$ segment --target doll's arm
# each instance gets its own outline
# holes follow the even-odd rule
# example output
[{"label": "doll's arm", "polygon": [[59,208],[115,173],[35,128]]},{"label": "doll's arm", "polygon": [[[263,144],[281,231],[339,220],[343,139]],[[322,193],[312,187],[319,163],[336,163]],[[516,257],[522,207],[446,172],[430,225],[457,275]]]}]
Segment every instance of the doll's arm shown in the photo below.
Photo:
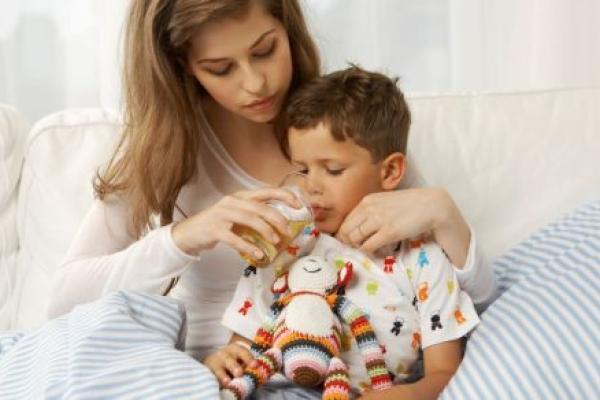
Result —
[{"label": "doll's arm", "polygon": [[375,334],[364,312],[344,296],[337,296],[334,305],[334,312],[349,326],[358,346],[367,367],[367,372],[370,378],[373,389],[380,390],[391,387],[391,379],[384,360],[382,350],[378,342]]},{"label": "doll's arm", "polygon": [[271,347],[272,343],[276,320],[290,300],[290,296],[284,296],[284,297],[274,302],[270,308],[269,314],[261,326],[257,331],[250,350],[256,356],[262,353]]}]

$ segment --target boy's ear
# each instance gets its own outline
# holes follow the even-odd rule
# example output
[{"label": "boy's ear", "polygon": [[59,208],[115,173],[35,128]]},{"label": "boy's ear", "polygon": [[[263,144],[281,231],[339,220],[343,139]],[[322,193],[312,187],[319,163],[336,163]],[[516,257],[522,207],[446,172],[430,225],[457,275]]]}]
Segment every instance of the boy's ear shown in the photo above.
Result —
[{"label": "boy's ear", "polygon": [[390,155],[383,160],[381,166],[381,186],[383,190],[395,190],[400,184],[404,176],[406,169],[406,157],[402,153],[396,152]]}]

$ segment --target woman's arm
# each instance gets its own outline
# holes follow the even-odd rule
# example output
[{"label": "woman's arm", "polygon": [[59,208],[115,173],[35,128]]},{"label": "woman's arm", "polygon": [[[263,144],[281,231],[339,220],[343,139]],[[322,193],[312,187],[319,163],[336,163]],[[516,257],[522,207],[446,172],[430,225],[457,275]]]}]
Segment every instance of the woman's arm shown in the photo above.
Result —
[{"label": "woman's arm", "polygon": [[83,222],[59,271],[55,280],[53,293],[47,313],[51,318],[70,311],[75,305],[95,300],[105,294],[121,289],[126,289],[152,293],[161,293],[172,278],[182,274],[190,263],[198,260],[198,254],[213,247],[220,241],[241,252],[253,252],[259,249],[234,233],[232,227],[237,224],[249,226],[267,237],[277,236],[275,232],[286,232],[287,220],[278,212],[264,203],[270,200],[281,200],[293,206],[299,206],[293,194],[283,189],[267,188],[240,192],[222,198],[212,206],[193,215],[176,224],[168,225],[154,230],[138,240],[131,234],[129,205],[124,198],[117,196],[102,201],[97,200]]},{"label": "woman's arm", "polygon": [[362,400],[396,400],[400,399],[421,400],[436,399],[448,383],[456,371],[460,363],[462,350],[460,340],[454,340],[426,347],[423,353],[424,359],[424,377],[415,383],[394,386],[390,389],[382,391],[369,391],[359,398]]},{"label": "woman's arm", "polygon": [[121,289],[128,289],[159,294],[171,278],[180,275],[189,263],[198,259],[186,254],[175,245],[171,236],[171,226],[166,226],[151,232],[140,240],[136,240],[130,233],[126,222],[130,220],[126,203],[122,199],[115,198],[105,201],[96,200],[76,234],[63,264],[57,272],[53,286],[53,295],[50,299],[47,315],[51,318],[68,312],[76,305],[95,300],[105,294]]}]

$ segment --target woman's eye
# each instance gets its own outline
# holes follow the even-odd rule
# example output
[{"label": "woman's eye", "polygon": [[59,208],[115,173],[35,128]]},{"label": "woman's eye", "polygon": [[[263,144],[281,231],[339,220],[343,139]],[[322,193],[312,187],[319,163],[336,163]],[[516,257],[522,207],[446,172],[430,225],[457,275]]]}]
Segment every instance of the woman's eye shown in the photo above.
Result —
[{"label": "woman's eye", "polygon": [[268,48],[264,49],[260,49],[254,52],[253,56],[260,58],[265,58],[271,55],[274,51],[276,47],[276,42],[273,42]]},{"label": "woman's eye", "polygon": [[338,176],[336,175],[341,175],[344,171],[346,169],[341,168],[339,169],[327,168],[327,173],[331,175]]},{"label": "woman's eye", "polygon": [[308,169],[304,168],[306,169],[300,169],[296,171],[296,174],[303,176],[309,175],[308,174]]},{"label": "woman's eye", "polygon": [[226,65],[228,66],[222,68],[216,69],[212,69],[206,70],[210,73],[216,76],[223,76],[227,74],[230,70],[231,68],[231,64]]}]

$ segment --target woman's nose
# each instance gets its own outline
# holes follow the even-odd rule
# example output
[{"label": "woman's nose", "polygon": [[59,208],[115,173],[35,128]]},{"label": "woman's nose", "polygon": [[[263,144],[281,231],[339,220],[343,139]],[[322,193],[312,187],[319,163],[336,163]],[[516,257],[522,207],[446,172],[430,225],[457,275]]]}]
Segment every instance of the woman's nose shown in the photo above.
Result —
[{"label": "woman's nose", "polygon": [[249,66],[244,68],[243,75],[243,80],[242,85],[243,89],[252,94],[261,95],[265,95],[264,91],[266,80],[265,76],[259,69]]}]

